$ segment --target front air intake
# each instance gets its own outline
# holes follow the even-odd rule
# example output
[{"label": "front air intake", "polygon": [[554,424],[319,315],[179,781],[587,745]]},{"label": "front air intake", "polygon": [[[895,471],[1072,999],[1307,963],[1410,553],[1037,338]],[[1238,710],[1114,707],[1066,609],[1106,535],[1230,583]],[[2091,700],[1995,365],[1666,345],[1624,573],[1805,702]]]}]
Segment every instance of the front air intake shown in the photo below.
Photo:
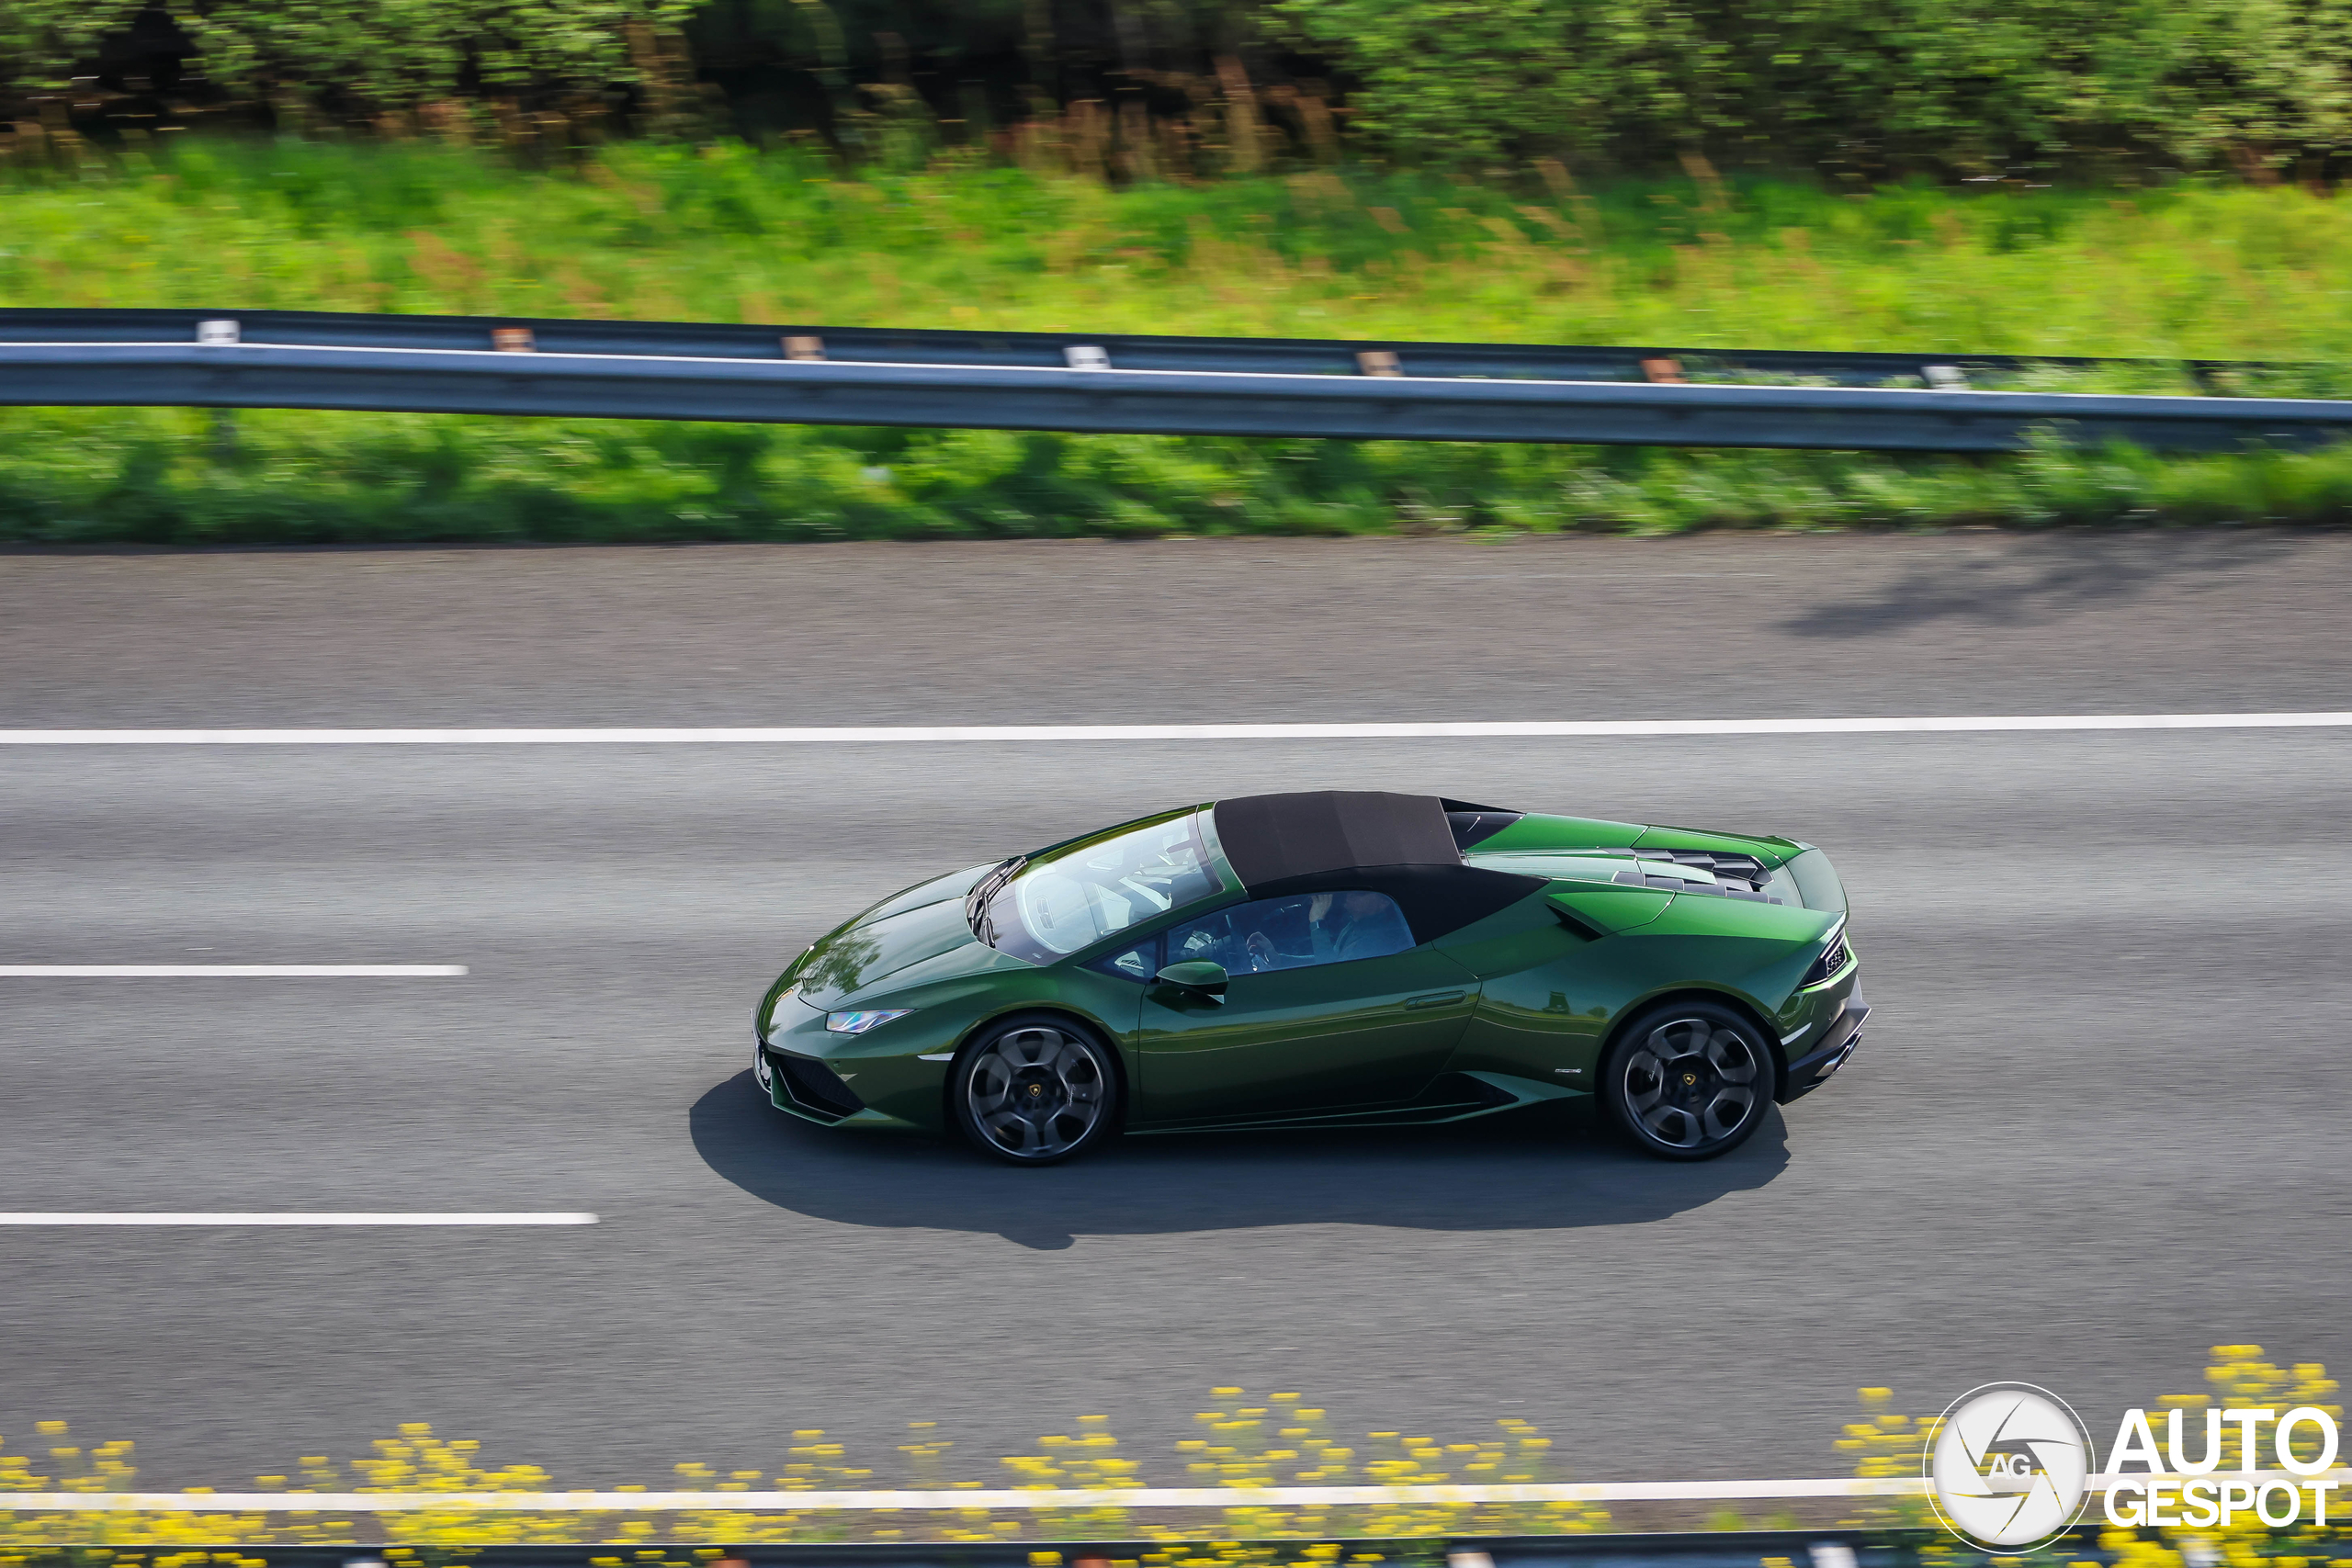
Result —
[{"label": "front air intake", "polygon": [[820,1061],[771,1050],[770,1055],[786,1094],[798,1108],[819,1115],[842,1119],[865,1108],[862,1102],[827,1065]]}]

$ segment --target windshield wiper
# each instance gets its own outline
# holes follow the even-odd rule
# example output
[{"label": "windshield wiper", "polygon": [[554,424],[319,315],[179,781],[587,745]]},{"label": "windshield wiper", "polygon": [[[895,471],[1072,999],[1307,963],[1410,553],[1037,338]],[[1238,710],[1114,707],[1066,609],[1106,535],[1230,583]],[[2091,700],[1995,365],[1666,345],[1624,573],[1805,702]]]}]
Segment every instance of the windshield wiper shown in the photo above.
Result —
[{"label": "windshield wiper", "polygon": [[1027,855],[1015,855],[1000,863],[978,882],[966,898],[967,919],[976,938],[989,946],[995,947],[994,924],[987,916],[988,906],[996,894],[1027,864]]}]

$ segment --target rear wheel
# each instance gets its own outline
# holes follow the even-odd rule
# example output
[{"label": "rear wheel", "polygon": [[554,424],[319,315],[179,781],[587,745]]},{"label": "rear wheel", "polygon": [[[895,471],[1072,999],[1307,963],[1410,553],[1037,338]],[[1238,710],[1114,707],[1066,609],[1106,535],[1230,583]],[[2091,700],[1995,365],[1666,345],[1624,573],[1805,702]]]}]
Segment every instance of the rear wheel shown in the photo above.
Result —
[{"label": "rear wheel", "polygon": [[1687,1161],[1704,1160],[1727,1153],[1753,1134],[1773,1099],[1776,1073],[1773,1054],[1758,1031],[1736,1011],[1715,1002],[1691,1001],[1667,1004],[1637,1017],[1610,1053],[1602,1073],[1601,1097],[1613,1120],[1634,1143],[1657,1157]]},{"label": "rear wheel", "polygon": [[1119,1083],[1106,1045],[1076,1021],[1058,1016],[1033,1015],[1004,1020],[986,1029],[959,1055],[948,1088],[952,1111],[959,1127],[975,1145],[1011,1163],[1031,1166],[1052,1164],[1072,1156],[1099,1141],[1115,1122]]}]

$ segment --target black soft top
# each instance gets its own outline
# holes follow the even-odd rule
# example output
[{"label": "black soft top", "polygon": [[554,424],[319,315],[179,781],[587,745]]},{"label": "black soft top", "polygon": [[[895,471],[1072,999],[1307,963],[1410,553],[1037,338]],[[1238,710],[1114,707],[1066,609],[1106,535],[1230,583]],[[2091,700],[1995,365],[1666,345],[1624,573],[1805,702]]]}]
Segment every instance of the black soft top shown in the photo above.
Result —
[{"label": "black soft top", "polygon": [[1319,791],[1248,796],[1218,801],[1214,807],[1216,828],[1226,859],[1253,898],[1363,887],[1395,898],[1419,942],[1427,942],[1495,912],[1544,886],[1544,880],[1466,865],[1448,808],[1458,805],[1435,796],[1366,791]]},{"label": "black soft top", "polygon": [[1363,867],[1414,864],[1462,866],[1463,859],[1439,797],[1369,791],[1318,791],[1250,796],[1220,801],[1215,807],[1216,828],[1227,862],[1249,889],[1303,875]]}]

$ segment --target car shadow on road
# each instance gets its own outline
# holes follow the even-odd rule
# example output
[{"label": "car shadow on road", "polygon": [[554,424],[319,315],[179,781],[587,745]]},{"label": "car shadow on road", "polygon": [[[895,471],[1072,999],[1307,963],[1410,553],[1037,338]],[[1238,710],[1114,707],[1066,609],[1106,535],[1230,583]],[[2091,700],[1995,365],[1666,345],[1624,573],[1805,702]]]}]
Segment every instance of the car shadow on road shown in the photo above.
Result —
[{"label": "car shadow on road", "polygon": [[1548,1105],[1468,1122],[1424,1128],[1124,1137],[1066,1165],[1039,1169],[1010,1168],[956,1144],[909,1134],[835,1132],[800,1122],[766,1105],[745,1071],[714,1087],[692,1107],[694,1145],[713,1171],[767,1203],[816,1218],[854,1225],[989,1233],[1032,1249],[1068,1248],[1079,1235],[1149,1235],[1329,1223],[1448,1231],[1576,1229],[1655,1221],[1769,1182],[1789,1163],[1782,1119],[1776,1109],[1747,1145],[1716,1161],[1688,1165],[1651,1160],[1616,1144],[1583,1101]]},{"label": "car shadow on road", "polygon": [[1939,621],[2001,627],[2048,624],[2085,611],[2143,598],[2161,587],[2202,592],[2222,589],[2228,576],[2284,568],[2305,547],[2305,540],[2285,532],[2186,531],[2114,535],[2065,531],[2016,540],[2001,551],[1912,563],[1901,577],[1866,592],[1810,605],[1781,622],[1781,629],[1804,637],[1867,637]]}]

